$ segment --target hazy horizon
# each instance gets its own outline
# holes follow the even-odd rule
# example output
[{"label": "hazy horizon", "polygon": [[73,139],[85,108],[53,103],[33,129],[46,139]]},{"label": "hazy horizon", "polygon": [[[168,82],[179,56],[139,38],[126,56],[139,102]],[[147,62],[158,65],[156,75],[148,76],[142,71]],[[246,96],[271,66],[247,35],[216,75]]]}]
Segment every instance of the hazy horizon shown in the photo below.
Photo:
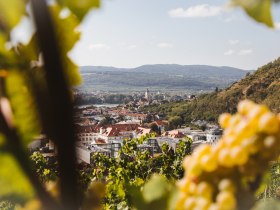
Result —
[{"label": "hazy horizon", "polygon": [[253,71],[258,69],[260,67],[258,67],[255,69],[245,69],[232,66],[218,66],[214,65],[200,64],[184,64],[168,63],[153,63],[151,64],[145,64],[129,67],[116,66],[102,65],[80,65],[79,68],[84,67],[106,67],[122,69],[133,69],[138,68],[144,66],[162,65],[171,65],[188,66],[203,66],[218,67],[227,67],[236,69],[246,71]]}]

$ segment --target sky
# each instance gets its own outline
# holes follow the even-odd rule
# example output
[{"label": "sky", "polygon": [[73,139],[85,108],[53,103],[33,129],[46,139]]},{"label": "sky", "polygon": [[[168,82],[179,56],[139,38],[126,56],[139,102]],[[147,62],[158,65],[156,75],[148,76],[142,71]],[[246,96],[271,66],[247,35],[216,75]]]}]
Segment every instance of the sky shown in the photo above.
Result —
[{"label": "sky", "polygon": [[[128,67],[135,67],[147,64],[177,64],[188,65],[199,64],[219,66],[230,66],[250,70],[255,69],[279,57],[280,57],[280,4],[273,7],[273,13],[276,29],[271,29],[250,19],[241,9],[227,9],[226,6],[229,0],[103,0],[101,8],[93,11],[88,14],[80,27],[82,34],[81,39],[68,55],[80,66],[90,65],[101,66]],[[22,36],[23,30],[19,30],[18,36]],[[27,28],[27,24],[22,24]]]},{"label": "sky", "polygon": [[245,15],[241,9],[225,9],[226,0],[103,0],[101,9],[92,11],[86,18],[81,27],[83,35],[80,41],[75,47],[70,55],[76,62],[79,66],[90,65],[124,67],[135,67],[146,64],[180,64],[184,65],[195,64],[202,64],[220,66],[231,66],[246,69],[255,69],[275,59],[280,56],[280,6],[274,6],[273,10],[274,18],[278,29],[270,29],[263,25],[255,22]]}]

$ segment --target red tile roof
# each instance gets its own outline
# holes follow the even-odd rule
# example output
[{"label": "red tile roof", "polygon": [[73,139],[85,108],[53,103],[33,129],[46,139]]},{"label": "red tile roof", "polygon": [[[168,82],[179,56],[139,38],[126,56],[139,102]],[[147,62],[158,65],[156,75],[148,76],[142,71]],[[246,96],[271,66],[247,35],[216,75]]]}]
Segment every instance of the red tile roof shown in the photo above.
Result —
[{"label": "red tile roof", "polygon": [[163,126],[168,124],[168,121],[164,120],[159,120],[152,122],[159,126]]},{"label": "red tile roof", "polygon": [[137,134],[143,136],[141,135],[151,134],[152,132],[150,128],[146,128],[140,127],[137,129]]},{"label": "red tile roof", "polygon": [[96,144],[105,144],[107,142],[105,140],[98,138],[100,139],[95,140]]},{"label": "red tile roof", "polygon": [[98,133],[101,127],[100,125],[88,125],[80,126],[82,125],[77,125],[76,128],[76,132],[79,133]]},{"label": "red tile roof", "polygon": [[186,136],[181,132],[177,130],[171,130],[173,131],[168,131],[162,134],[164,135],[161,136],[167,136],[173,138],[182,138]]}]

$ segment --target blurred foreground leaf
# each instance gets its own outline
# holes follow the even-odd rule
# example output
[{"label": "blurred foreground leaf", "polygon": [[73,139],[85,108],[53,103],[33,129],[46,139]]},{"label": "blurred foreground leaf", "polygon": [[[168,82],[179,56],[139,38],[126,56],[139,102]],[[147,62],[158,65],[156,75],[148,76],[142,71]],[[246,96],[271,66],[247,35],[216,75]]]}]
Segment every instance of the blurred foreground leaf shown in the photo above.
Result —
[{"label": "blurred foreground leaf", "polygon": [[19,132],[26,145],[37,136],[40,132],[40,127],[35,105],[32,97],[28,89],[27,84],[26,77],[25,79],[24,74],[19,71],[13,70],[15,71],[9,71],[9,74],[6,79],[6,84],[7,94],[11,104],[13,110],[14,118],[15,125]]},{"label": "blurred foreground leaf", "polygon": [[0,33],[0,54],[4,54],[6,51],[5,44],[6,40],[6,36],[2,33]]},{"label": "blurred foreground leaf", "polygon": [[87,14],[90,9],[94,8],[98,8],[100,5],[100,0],[58,0],[58,2],[62,5],[68,7],[81,21],[86,14]]},{"label": "blurred foreground leaf", "polygon": [[[17,25],[25,11],[25,4],[23,0],[0,0],[0,27],[1,25],[5,30],[9,30],[10,31],[13,27]],[[1,27],[0,28],[1,31]]]},{"label": "blurred foreground leaf", "polygon": [[17,204],[14,209],[15,210],[42,210],[42,206],[41,202],[37,199],[32,199],[30,200],[23,206]]},{"label": "blurred foreground leaf", "polygon": [[1,147],[4,146],[5,142],[5,138],[0,132],[0,150],[1,152]]},{"label": "blurred foreground leaf", "polygon": [[101,206],[102,200],[105,196],[106,192],[106,187],[104,183],[98,182],[92,182],[89,187],[86,193],[83,204],[82,210],[101,210],[102,208],[102,204]]},{"label": "blurred foreground leaf", "polygon": [[165,178],[161,176],[158,176],[154,175],[146,184],[143,189],[143,194],[144,198],[147,202],[151,202],[155,200],[159,199],[165,195],[168,187],[168,184]]},{"label": "blurred foreground leaf", "polygon": [[54,24],[56,31],[58,43],[59,47],[61,51],[61,55],[63,60],[66,77],[70,86],[74,86],[77,85],[81,83],[81,77],[79,73],[78,66],[72,62],[72,61],[68,56],[68,52],[73,48],[75,44],[80,38],[80,33],[77,29],[79,22],[76,17],[72,14],[71,13],[66,17],[61,18],[60,15],[61,9],[60,7],[56,5],[57,6],[52,6],[51,9],[53,16]]},{"label": "blurred foreground leaf", "polygon": [[6,153],[0,153],[0,161],[1,165],[0,170],[0,200],[2,200],[6,198],[11,199],[15,201],[23,201],[30,198],[34,195],[33,189],[27,178],[25,176],[12,156]]},{"label": "blurred foreground leaf", "polygon": [[[8,38],[7,34],[3,33],[1,33],[1,28],[0,30],[0,62],[1,68],[6,68],[10,67],[12,65],[10,64],[14,62],[14,59],[12,51],[7,50],[6,45]],[[0,21],[1,22],[1,18]],[[1,26],[1,23],[0,24]],[[1,69],[0,70],[1,72]]]},{"label": "blurred foreground leaf", "polygon": [[158,209],[165,210],[174,209],[174,207],[176,203],[176,199],[177,197],[175,185],[172,185],[172,182],[169,181],[164,177],[160,175],[153,175],[150,179],[150,180],[146,182],[142,189],[138,186],[132,186],[128,187],[128,191],[131,198],[132,204],[136,209],[141,210],[151,210]]},{"label": "blurred foreground leaf", "polygon": [[242,7],[249,16],[254,19],[258,22],[266,24],[268,27],[272,27],[274,26],[271,12],[271,0],[232,0],[233,4],[238,6]]}]

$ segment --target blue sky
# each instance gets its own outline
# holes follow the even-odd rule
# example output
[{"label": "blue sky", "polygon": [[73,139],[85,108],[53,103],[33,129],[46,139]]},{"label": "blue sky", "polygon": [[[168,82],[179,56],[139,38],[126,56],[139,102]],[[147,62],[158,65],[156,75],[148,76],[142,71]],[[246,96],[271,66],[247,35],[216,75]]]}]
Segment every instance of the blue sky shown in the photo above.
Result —
[{"label": "blue sky", "polygon": [[[70,55],[79,65],[95,65],[125,67],[134,67],[146,64],[170,63],[183,64],[202,64],[222,66],[231,66],[246,69],[254,69],[280,56],[280,29],[273,30],[255,22],[248,18],[241,9],[226,10],[222,7],[229,1],[221,0],[127,0],[104,0],[101,9],[91,12],[86,18],[81,27],[83,33],[81,41],[77,44]],[[275,22],[280,22],[280,7],[275,5],[273,10]]]},{"label": "blue sky", "polygon": [[[198,64],[221,66],[231,66],[246,69],[255,69],[275,59],[280,57],[280,4],[273,7],[273,13],[276,29],[270,29],[263,25],[255,22],[245,15],[241,9],[226,9],[226,5],[230,0],[107,0],[103,0],[101,9],[95,10],[89,13],[80,28],[82,35],[81,39],[68,55],[80,66],[89,65],[124,67],[135,67],[146,64],[181,64],[185,65]],[[12,34],[13,38],[27,41],[34,30],[26,17]]]}]

